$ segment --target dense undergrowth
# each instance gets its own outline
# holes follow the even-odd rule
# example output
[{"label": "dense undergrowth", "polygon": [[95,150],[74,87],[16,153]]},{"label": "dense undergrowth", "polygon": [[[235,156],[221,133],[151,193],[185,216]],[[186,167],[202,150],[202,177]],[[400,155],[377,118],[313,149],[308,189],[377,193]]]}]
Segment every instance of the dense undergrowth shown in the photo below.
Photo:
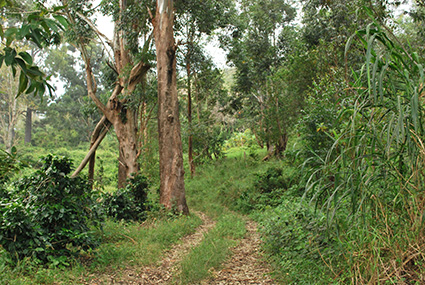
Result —
[{"label": "dense undergrowth", "polygon": [[[420,232],[414,230],[420,224],[402,223],[400,215],[396,220],[388,210],[388,205],[382,205],[365,220],[360,228],[337,222],[345,217],[347,222],[353,219],[349,201],[333,216],[311,195],[305,195],[310,170],[298,162],[296,154],[300,152],[298,139],[291,142],[285,159],[263,162],[260,158],[266,153],[259,150],[250,152],[248,148],[234,148],[227,153],[227,158],[199,166],[195,177],[186,181],[188,203],[191,209],[202,211],[217,221],[217,227],[209,233],[201,244],[193,249],[181,263],[181,275],[175,277],[175,282],[196,283],[210,278],[210,267],[218,268],[230,253],[228,248],[237,244],[237,240],[243,236],[245,231],[242,216],[236,213],[247,214],[259,222],[265,256],[274,267],[277,283],[290,284],[368,283],[365,277],[369,269],[379,273],[387,263],[400,268],[409,269],[421,277],[421,257],[417,252],[422,241]],[[93,230],[94,235],[101,243],[95,248],[87,250],[82,249],[77,257],[43,266],[30,258],[21,259],[14,267],[3,251],[0,258],[1,278],[11,284],[49,283],[74,280],[93,280],[93,276],[117,272],[126,267],[153,263],[161,257],[161,253],[182,236],[194,231],[201,221],[194,215],[187,217],[172,217],[153,207],[144,223],[106,220],[102,229]],[[390,283],[404,280],[393,274]],[[376,260],[382,262],[381,267],[371,267]],[[408,212],[414,218],[420,212]],[[385,225],[381,219],[387,219]]]},{"label": "dense undergrowth", "polygon": [[[3,184],[1,200],[3,215],[0,226],[2,231],[0,253],[1,280],[9,284],[49,284],[57,282],[81,283],[99,278],[100,282],[106,282],[110,274],[119,276],[121,269],[137,266],[153,264],[162,257],[163,252],[185,235],[191,234],[202,221],[195,215],[185,216],[176,216],[162,209],[157,202],[156,187],[149,184],[145,177],[137,176],[128,183],[127,188],[112,192],[102,191],[103,187],[92,190],[84,178],[69,179],[69,174],[72,167],[71,161],[65,157],[49,155],[41,161],[21,165],[17,156],[10,157],[8,167],[8,177],[14,177],[12,172],[19,172],[19,176],[24,176],[21,181]],[[187,182],[190,208],[204,211],[217,221],[216,227],[210,231],[203,242],[190,253],[182,263],[182,273],[175,279],[183,283],[199,281],[210,278],[210,268],[218,268],[230,254],[229,247],[236,245],[245,232],[245,223],[241,215],[232,212],[212,195],[206,197],[201,189],[206,189],[193,180]],[[18,209],[23,215],[16,215]]]},{"label": "dense undergrowth", "polygon": [[[257,149],[250,133],[240,133],[225,143],[226,158],[211,160],[198,167],[194,178],[186,180],[188,204],[190,208],[202,211],[217,221],[217,228],[211,231],[200,245],[192,250],[181,265],[181,274],[174,280],[184,283],[208,280],[210,267],[217,268],[229,253],[227,249],[244,235],[242,214],[248,215],[259,222],[265,256],[274,266],[276,280],[284,284],[401,284],[421,284],[425,282],[425,256],[423,170],[425,163],[423,89],[425,79],[422,59],[392,39],[376,21],[365,29],[356,33],[365,55],[364,66],[352,74],[352,82],[347,82],[342,69],[335,68],[332,74],[321,77],[314,84],[306,101],[307,105],[282,160],[260,161],[266,153]],[[75,243],[58,245],[62,250],[79,249],[79,256],[68,259],[53,255],[38,256],[49,250],[49,244],[58,231],[44,232],[30,223],[42,224],[35,218],[38,204],[23,204],[32,201],[22,194],[10,197],[14,193],[29,191],[50,175],[45,168],[28,188],[13,185],[6,181],[0,181],[9,188],[1,194],[1,200],[18,201],[16,208],[11,202],[4,208],[2,230],[10,230],[2,248],[18,254],[7,255],[3,250],[0,257],[1,278],[11,284],[36,278],[37,282],[51,283],[54,278],[84,279],[93,272],[104,272],[133,264],[139,265],[154,262],[162,251],[183,235],[192,232],[200,222],[195,216],[183,217],[168,217],[152,200],[142,209],[137,199],[155,199],[155,190],[136,194],[130,189],[117,191],[105,198],[110,216],[117,218],[129,218],[116,212],[121,208],[133,212],[129,216],[145,219],[155,225],[147,228],[136,222],[125,223],[107,219],[103,230],[94,228],[92,224],[83,224],[82,236],[77,228],[73,234],[81,238],[88,237],[90,225],[93,237],[103,241],[96,247],[85,248]],[[11,167],[1,168],[2,173],[17,171],[26,165],[17,162],[15,155],[2,154]],[[95,184],[98,191],[114,187],[101,170]],[[20,233],[24,242],[32,239],[36,243],[13,249]],[[33,233],[16,228],[19,223],[11,219],[24,216],[22,229],[36,229]],[[346,53],[350,50],[354,37],[347,44]],[[29,258],[24,250],[33,249]],[[142,251],[152,246],[158,250]],[[66,274],[59,273],[64,266]],[[137,234],[145,230],[144,237]],[[47,260],[48,269],[42,265]]]}]

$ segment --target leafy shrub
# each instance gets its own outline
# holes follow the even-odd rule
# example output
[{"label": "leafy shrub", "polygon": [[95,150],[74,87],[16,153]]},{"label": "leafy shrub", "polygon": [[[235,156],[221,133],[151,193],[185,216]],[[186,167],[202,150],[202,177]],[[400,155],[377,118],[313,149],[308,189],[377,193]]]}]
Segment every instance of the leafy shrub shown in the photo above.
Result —
[{"label": "leafy shrub", "polygon": [[323,158],[331,147],[335,140],[335,132],[342,128],[343,123],[339,117],[339,112],[348,100],[346,92],[347,87],[344,81],[344,76],[341,76],[342,70],[337,69],[323,75],[317,82],[313,82],[313,85],[309,93],[307,93],[306,106],[302,113],[298,126],[304,149],[303,147],[301,154],[306,158],[310,158],[309,162],[313,164],[318,164],[314,159]]},{"label": "leafy shrub", "polygon": [[265,172],[255,173],[256,178],[254,181],[253,186],[261,193],[269,193],[276,189],[282,188],[287,190],[289,182],[286,177],[282,177],[283,169],[279,167],[270,167]]},{"label": "leafy shrub", "polygon": [[147,200],[148,188],[149,185],[146,176],[138,175],[129,179],[126,188],[120,189],[111,194],[109,193],[105,194],[103,204],[107,215],[118,220],[124,219],[125,220],[144,220],[146,217],[146,212],[149,208]]},{"label": "leafy shrub", "polygon": [[12,147],[11,153],[9,153],[5,151],[0,149],[0,184],[7,182],[10,178],[10,175],[19,171],[24,165],[24,164],[19,161],[17,157],[17,151],[15,147]]},{"label": "leafy shrub", "polygon": [[280,267],[285,271],[282,275],[287,278],[286,282],[305,282],[309,284],[318,282],[320,275],[325,276],[329,274],[324,274],[328,269],[322,261],[322,257],[330,257],[337,250],[337,245],[334,240],[330,239],[327,233],[325,216],[320,212],[316,212],[312,207],[305,203],[302,203],[300,198],[286,200],[276,208],[260,213],[260,231],[262,235],[264,249]]},{"label": "leafy shrub", "polygon": [[20,259],[26,256],[32,256],[44,262],[53,260],[55,256],[69,256],[77,249],[86,249],[96,246],[98,242],[91,236],[90,225],[98,225],[100,215],[94,206],[96,196],[91,192],[89,184],[81,178],[71,178],[67,175],[71,172],[71,163],[68,158],[49,155],[42,159],[43,166],[32,175],[15,182],[9,197],[0,199],[0,244],[16,259]]},{"label": "leafy shrub", "polygon": [[255,137],[255,136],[250,129],[247,129],[243,132],[234,133],[229,139],[224,142],[223,148],[225,151],[231,148],[238,147],[248,147],[253,146],[257,144]]},{"label": "leafy shrub", "polygon": [[270,167],[265,171],[259,172],[254,174],[254,180],[251,187],[242,192],[242,193],[238,200],[236,201],[238,209],[247,212],[257,209],[262,209],[268,206],[276,206],[280,204],[283,198],[285,192],[289,189],[296,188],[297,186],[295,182],[298,180],[296,169],[288,166],[284,168],[274,166],[276,167]]}]

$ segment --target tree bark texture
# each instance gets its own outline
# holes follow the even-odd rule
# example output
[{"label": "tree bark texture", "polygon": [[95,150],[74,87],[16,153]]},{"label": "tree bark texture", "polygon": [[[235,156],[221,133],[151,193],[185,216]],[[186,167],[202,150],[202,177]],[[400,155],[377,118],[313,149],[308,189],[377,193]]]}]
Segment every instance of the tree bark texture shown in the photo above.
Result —
[{"label": "tree bark texture", "polygon": [[[138,153],[137,147],[138,129],[138,117],[137,108],[129,106],[128,101],[135,89],[137,85],[143,81],[150,66],[142,61],[137,63],[133,62],[126,35],[126,30],[121,28],[121,20],[128,9],[126,0],[119,0],[120,15],[115,24],[114,35],[114,39],[111,43],[113,48],[114,62],[114,68],[118,75],[117,81],[108,102],[104,105],[96,95],[96,84],[90,62],[90,56],[86,49],[86,44],[82,41],[79,48],[86,66],[86,70],[88,94],[93,101],[104,116],[93,133],[92,140],[92,144],[89,154],[80,166],[84,167],[88,160],[90,160],[90,178],[93,179],[95,150],[97,146],[94,142],[100,143],[103,137],[99,134],[105,135],[102,124],[112,124],[114,128],[119,144],[119,158],[118,185],[120,188],[125,186],[126,180],[134,174],[139,172]],[[76,171],[73,175],[79,174]],[[70,17],[72,25],[72,18]]]},{"label": "tree bark texture", "polygon": [[191,66],[189,62],[187,60],[187,67],[186,65],[187,75],[187,83],[188,107],[187,105],[188,113],[189,134],[188,139],[188,158],[191,177],[193,177],[195,173],[195,166],[193,158],[193,146],[192,125],[192,104],[191,83]]},{"label": "tree bark texture", "polygon": [[157,57],[158,89],[158,121],[159,143],[160,165],[160,201],[166,208],[187,214],[189,212],[186,201],[185,195],[184,174],[181,135],[181,128],[179,118],[179,111],[177,91],[176,72],[176,47],[173,32],[173,24],[174,20],[172,0],[157,0],[157,6],[156,15],[153,21],[154,25],[154,32]]},{"label": "tree bark texture", "polygon": [[24,143],[27,144],[31,143],[32,135],[32,109],[29,107],[28,106],[26,112],[25,129],[25,134]]}]

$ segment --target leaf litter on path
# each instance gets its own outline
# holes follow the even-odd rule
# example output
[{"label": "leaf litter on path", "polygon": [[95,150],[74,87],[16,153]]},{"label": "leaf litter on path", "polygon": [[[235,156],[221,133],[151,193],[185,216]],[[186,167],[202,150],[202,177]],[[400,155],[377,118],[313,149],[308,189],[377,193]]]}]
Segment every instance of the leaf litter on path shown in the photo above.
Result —
[{"label": "leaf litter on path", "polygon": [[260,236],[257,230],[257,224],[251,220],[247,220],[246,224],[247,232],[245,236],[237,246],[232,249],[233,254],[230,260],[228,260],[220,271],[213,272],[214,279],[207,282],[203,282],[203,284],[277,284],[270,276],[271,271],[269,266],[262,260],[260,247],[261,243]]},{"label": "leaf litter on path", "polygon": [[[201,284],[276,284],[270,276],[270,267],[262,260],[260,246],[261,242],[256,223],[248,219],[246,223],[247,232],[245,236],[238,245],[233,248],[231,257],[223,266],[220,271],[212,270],[212,279],[201,282]],[[174,245],[170,250],[165,253],[163,259],[154,265],[146,266],[138,268],[131,268],[121,271],[119,275],[110,275],[106,278],[102,278],[91,282],[92,285],[97,284],[173,284],[173,276],[177,276],[180,263],[184,256],[188,254],[190,250],[201,243],[206,233],[215,226],[215,222],[201,212],[194,212],[202,219],[203,224],[197,228],[196,232],[190,235],[183,237],[179,243]]]}]

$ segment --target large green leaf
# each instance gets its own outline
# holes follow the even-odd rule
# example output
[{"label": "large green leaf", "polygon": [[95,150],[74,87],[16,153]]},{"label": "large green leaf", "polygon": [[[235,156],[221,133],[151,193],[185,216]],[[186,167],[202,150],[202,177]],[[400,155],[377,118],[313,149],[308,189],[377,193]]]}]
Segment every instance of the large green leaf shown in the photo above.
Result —
[{"label": "large green leaf", "polygon": [[27,64],[32,65],[33,63],[33,59],[31,55],[24,51],[20,52],[19,51],[19,56],[27,62]]},{"label": "large green leaf", "polygon": [[20,75],[19,80],[19,84],[18,95],[23,93],[26,89],[28,84],[28,79],[24,72],[21,72]]},{"label": "large green leaf", "polygon": [[69,25],[67,19],[64,17],[60,15],[53,15],[54,18],[61,24],[64,29],[67,29]]},{"label": "large green leaf", "polygon": [[11,47],[7,47],[4,49],[5,53],[5,57],[4,61],[7,66],[10,66],[15,63],[15,58],[17,54],[15,49],[9,48]]}]

